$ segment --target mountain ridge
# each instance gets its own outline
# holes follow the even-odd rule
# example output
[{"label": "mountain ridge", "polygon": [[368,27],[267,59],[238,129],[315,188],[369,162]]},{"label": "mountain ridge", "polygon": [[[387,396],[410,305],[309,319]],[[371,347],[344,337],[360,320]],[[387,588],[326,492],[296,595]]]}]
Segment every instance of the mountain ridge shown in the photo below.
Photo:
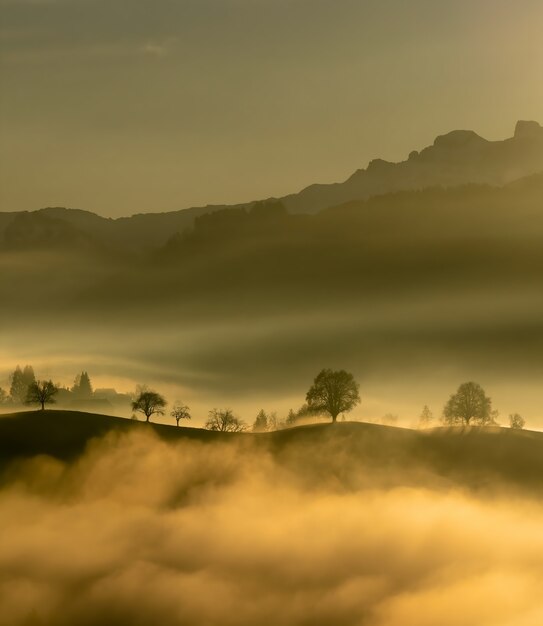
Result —
[{"label": "mountain ridge", "polygon": [[[406,160],[395,163],[379,159],[371,160],[366,169],[358,169],[342,183],[313,184],[297,193],[277,198],[272,197],[260,202],[281,202],[289,213],[314,214],[326,209],[387,194],[436,187],[450,188],[470,184],[490,185],[499,187],[543,171],[543,128],[537,121],[520,121],[516,125],[513,137],[504,140],[490,141],[469,130],[456,130],[437,137],[433,143],[420,151],[413,150]],[[19,244],[34,245],[42,239],[47,243],[65,242],[71,232],[74,243],[78,241],[90,246],[94,240],[102,246],[136,250],[146,250],[162,246],[174,234],[191,228],[198,217],[226,209],[248,210],[256,205],[258,201],[232,205],[210,205],[157,213],[138,213],[129,217],[111,218],[100,216],[90,211],[60,207],[48,207],[34,211],[0,212],[0,246]]]},{"label": "mountain ridge", "polygon": [[543,170],[543,129],[538,122],[519,120],[516,125],[513,137],[496,141],[489,141],[470,130],[456,130],[437,137],[432,145],[419,151],[413,150],[405,161],[391,162],[380,159],[372,159],[366,169],[359,169],[342,183],[320,184],[310,185],[298,193],[280,198],[290,212],[314,212],[354,200],[362,200],[377,195],[400,191],[438,186],[450,187],[470,183],[490,184],[500,186]]}]

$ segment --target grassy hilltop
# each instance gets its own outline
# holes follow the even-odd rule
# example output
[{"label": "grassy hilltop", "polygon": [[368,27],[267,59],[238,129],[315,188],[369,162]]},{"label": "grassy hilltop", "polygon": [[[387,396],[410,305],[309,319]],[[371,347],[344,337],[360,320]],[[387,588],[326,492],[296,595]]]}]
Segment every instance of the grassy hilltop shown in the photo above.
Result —
[{"label": "grassy hilltop", "polygon": [[438,428],[422,431],[364,423],[317,424],[261,434],[235,434],[214,432],[196,428],[181,428],[160,424],[152,424],[103,415],[72,411],[49,410],[18,413],[0,418],[0,464],[4,468],[13,461],[40,455],[48,455],[63,461],[74,461],[83,453],[90,442],[113,431],[120,434],[149,433],[173,444],[185,444],[192,441],[204,445],[221,444],[238,446],[241,455],[244,449],[255,448],[272,455],[282,466],[311,478],[311,483],[332,482],[346,488],[373,483],[377,485],[412,484],[428,480],[480,488],[490,488],[501,485],[534,491],[543,490],[543,433],[502,428]]}]

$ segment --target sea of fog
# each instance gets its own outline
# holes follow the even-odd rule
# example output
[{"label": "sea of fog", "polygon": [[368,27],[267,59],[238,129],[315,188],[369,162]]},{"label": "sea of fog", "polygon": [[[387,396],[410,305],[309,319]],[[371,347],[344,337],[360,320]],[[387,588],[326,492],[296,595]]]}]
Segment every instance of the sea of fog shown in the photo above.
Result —
[{"label": "sea of fog", "polygon": [[3,473],[0,491],[0,626],[91,626],[160,625],[169,626],[330,626],[534,626],[543,623],[543,603],[540,590],[543,573],[543,506],[539,494],[493,485],[492,491],[475,491],[440,480],[421,470],[415,481],[380,480],[378,469],[354,463],[353,468],[360,475],[344,482],[334,473],[319,472],[318,478],[302,463],[281,463],[265,451],[236,443],[201,444],[192,440],[166,444],[148,432],[139,431],[94,441],[83,457],[69,465],[44,456],[17,463]]}]

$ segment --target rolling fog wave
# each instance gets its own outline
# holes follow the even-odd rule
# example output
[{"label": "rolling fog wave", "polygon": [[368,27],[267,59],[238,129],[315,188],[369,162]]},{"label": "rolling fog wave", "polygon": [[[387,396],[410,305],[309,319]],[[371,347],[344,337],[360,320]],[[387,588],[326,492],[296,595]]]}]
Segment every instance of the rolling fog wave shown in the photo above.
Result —
[{"label": "rolling fog wave", "polygon": [[532,626],[543,623],[540,583],[543,573],[543,504],[529,495],[485,496],[461,489],[441,488],[421,475],[419,486],[380,488],[366,480],[353,490],[331,480],[323,483],[279,464],[265,452],[239,444],[164,443],[145,431],[121,435],[111,434],[93,444],[81,460],[69,466],[44,456],[10,467],[0,490],[0,601],[2,626],[37,624],[48,626],[134,625],[195,626],[313,625],[368,626]]}]

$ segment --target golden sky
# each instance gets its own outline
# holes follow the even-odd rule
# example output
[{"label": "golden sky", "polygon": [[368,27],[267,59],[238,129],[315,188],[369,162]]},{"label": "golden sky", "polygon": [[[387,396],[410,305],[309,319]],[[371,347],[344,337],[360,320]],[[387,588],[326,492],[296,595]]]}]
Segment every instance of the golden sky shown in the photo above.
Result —
[{"label": "golden sky", "polygon": [[329,0],[0,0],[0,84],[0,211],[35,209],[50,205],[77,207],[112,216],[176,209],[210,203],[230,203],[295,192],[310,183],[340,181],[375,157],[398,160],[432,142],[435,136],[458,128],[472,128],[490,140],[511,137],[516,119],[543,119],[543,36],[543,5],[540,0]]}]

